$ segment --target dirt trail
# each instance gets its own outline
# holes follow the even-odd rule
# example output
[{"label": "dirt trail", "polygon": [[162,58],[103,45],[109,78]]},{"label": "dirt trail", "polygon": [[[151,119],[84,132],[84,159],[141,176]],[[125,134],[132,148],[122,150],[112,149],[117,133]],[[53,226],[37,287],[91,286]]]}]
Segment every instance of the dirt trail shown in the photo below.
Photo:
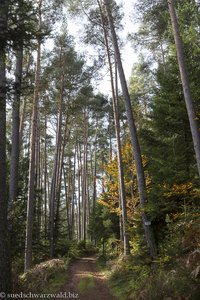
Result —
[{"label": "dirt trail", "polygon": [[117,300],[110,292],[108,287],[106,278],[98,269],[96,265],[96,257],[84,257],[86,258],[81,258],[72,263],[69,268],[69,276],[67,285],[62,289],[62,292],[65,292],[69,299],[92,300]]}]

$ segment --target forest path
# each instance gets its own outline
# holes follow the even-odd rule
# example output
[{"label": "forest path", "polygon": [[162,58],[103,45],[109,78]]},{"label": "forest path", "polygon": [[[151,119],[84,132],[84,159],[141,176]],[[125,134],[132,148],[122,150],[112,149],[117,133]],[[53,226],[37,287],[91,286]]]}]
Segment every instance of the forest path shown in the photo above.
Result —
[{"label": "forest path", "polygon": [[113,296],[110,292],[107,284],[107,280],[105,276],[102,272],[98,270],[96,263],[97,258],[93,256],[94,257],[85,257],[78,259],[70,264],[69,269],[69,273],[68,282],[63,288],[63,290],[66,294],[66,298],[70,299],[91,300],[117,300],[117,298]]}]

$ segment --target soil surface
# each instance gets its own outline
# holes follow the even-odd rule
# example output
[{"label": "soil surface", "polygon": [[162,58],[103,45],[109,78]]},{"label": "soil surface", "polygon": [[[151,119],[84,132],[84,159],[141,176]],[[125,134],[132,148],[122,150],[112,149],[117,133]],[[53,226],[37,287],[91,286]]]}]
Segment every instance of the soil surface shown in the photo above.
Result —
[{"label": "soil surface", "polygon": [[86,257],[75,260],[69,267],[69,273],[68,282],[62,290],[62,294],[61,298],[56,299],[69,299],[90,300],[117,300],[117,298],[112,295],[107,285],[107,280],[103,273],[98,270],[96,263],[96,257]]}]

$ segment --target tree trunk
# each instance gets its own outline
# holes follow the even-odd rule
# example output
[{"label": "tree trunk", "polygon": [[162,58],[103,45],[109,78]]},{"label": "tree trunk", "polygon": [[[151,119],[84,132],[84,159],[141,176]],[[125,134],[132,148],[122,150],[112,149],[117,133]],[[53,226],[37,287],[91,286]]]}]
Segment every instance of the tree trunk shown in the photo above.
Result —
[{"label": "tree trunk", "polygon": [[119,184],[119,196],[120,194],[121,203],[120,207],[122,211],[122,217],[118,220],[123,224],[120,224],[121,229],[122,231],[122,235],[124,246],[124,255],[128,255],[130,254],[130,250],[129,237],[127,231],[129,230],[127,229],[128,223],[127,211],[126,202],[126,196],[124,178],[123,164],[122,157],[121,143],[120,134],[121,130],[120,128],[119,109],[118,88],[118,77],[117,66],[116,64],[115,85],[115,96],[113,100],[113,107],[115,126],[117,142],[117,150],[118,164]]},{"label": "tree trunk", "polygon": [[[41,64],[41,40],[39,36],[38,40],[37,51],[37,57],[35,77],[35,85],[33,103],[33,108],[31,124],[31,133],[30,148],[29,171],[28,195],[27,212],[26,236],[25,253],[25,271],[31,268],[32,264],[32,259],[33,225],[34,215],[35,193],[35,155],[37,136],[36,138],[37,124],[38,104],[39,96]],[[41,12],[42,0],[39,0],[38,6],[39,8],[39,32],[41,29],[42,23],[41,16]]]},{"label": "tree trunk", "polygon": [[[97,143],[98,127],[98,119],[96,122],[96,128],[94,144],[94,155],[93,160],[94,158],[93,175],[93,197],[92,210],[94,214],[95,212],[96,203],[97,193]],[[92,162],[92,159],[91,160]]]},{"label": "tree trunk", "polygon": [[69,204],[68,189],[68,185],[66,175],[65,170],[63,170],[64,178],[65,195],[66,207],[66,218],[68,230],[68,237],[66,238],[70,239],[71,230],[70,219]]},{"label": "tree trunk", "polygon": [[1,0],[0,3],[0,292],[11,293],[11,273],[9,251],[8,225],[7,219],[8,215],[8,203],[6,183],[6,120],[6,59],[6,47],[7,25],[8,1]]},{"label": "tree trunk", "polygon": [[[41,177],[42,171],[41,173],[42,168],[41,163],[41,140],[39,128],[39,124],[37,124],[37,131],[36,154],[36,174],[35,178],[36,186],[36,209],[37,214],[36,212],[37,229],[36,230],[37,234],[37,238],[38,242],[40,240],[41,232],[41,227],[42,221],[41,223],[42,215],[42,197],[41,190],[42,192],[41,184],[42,182]],[[38,122],[40,118],[40,117],[38,113]]]},{"label": "tree trunk", "polygon": [[20,112],[20,106],[21,84],[22,77],[23,55],[23,46],[21,45],[17,51],[16,54],[16,60],[15,81],[15,89],[12,112],[12,149],[11,153],[10,174],[10,179],[9,194],[10,204],[12,207],[12,203],[16,200],[18,192],[18,186],[19,164],[19,159],[20,147],[19,140]]},{"label": "tree trunk", "polygon": [[113,110],[115,126],[115,132],[117,144],[117,153],[118,167],[118,171],[119,185],[118,183],[119,191],[119,195],[122,211],[122,221],[123,235],[124,255],[129,255],[130,253],[130,247],[129,240],[127,232],[127,216],[126,201],[126,197],[124,179],[123,164],[122,159],[121,146],[120,131],[120,127],[118,103],[118,99],[117,90],[118,90],[117,79],[116,80],[116,87],[114,85],[114,78],[113,74],[111,57],[108,38],[103,18],[103,14],[100,2],[98,1],[101,17],[104,33],[104,37],[106,48],[109,66],[110,77],[111,83],[112,98]]},{"label": "tree trunk", "polygon": [[44,144],[44,236],[45,242],[47,239],[47,227],[48,229],[47,222],[47,201],[48,197],[47,180],[47,118],[45,114],[45,121]]},{"label": "tree trunk", "polygon": [[117,62],[118,69],[120,81],[125,103],[125,106],[128,124],[130,132],[131,140],[136,167],[138,186],[139,195],[140,199],[140,204],[142,211],[142,217],[143,225],[145,233],[145,236],[151,257],[156,257],[156,249],[155,240],[153,232],[150,221],[149,221],[145,212],[145,208],[147,201],[146,189],[146,185],[144,171],[143,167],[140,147],[138,139],[137,134],[136,128],[133,116],[131,104],[130,97],[124,72],[119,49],[118,42],[114,26],[113,19],[110,8],[110,0],[104,0],[110,28],[115,55]]},{"label": "tree trunk", "polygon": [[71,220],[71,236],[72,240],[74,239],[75,227],[75,187],[76,181],[75,183],[76,179],[76,147],[75,150],[73,162],[73,167],[72,184],[72,204],[71,217],[72,215]]},{"label": "tree trunk", "polygon": [[[59,165],[57,178],[56,187],[55,200],[56,198],[56,211],[55,220],[54,237],[54,241],[55,247],[56,247],[59,235],[59,231],[60,213],[60,196],[61,190],[62,176],[64,167],[63,164],[64,158],[64,154],[66,142],[67,133],[68,125],[68,117],[66,116],[64,133],[63,136],[62,146],[60,150],[59,160],[58,165]],[[68,137],[69,139],[69,136]]]},{"label": "tree trunk", "polygon": [[184,54],[183,48],[183,44],[180,36],[179,29],[178,21],[174,5],[174,2],[175,1],[171,0],[166,2],[168,2],[169,11],[171,19],[174,37],[176,48],[177,53],[177,57],[180,73],[182,84],[185,101],[186,106],[191,130],[194,147],[194,149],[196,157],[197,165],[199,175],[200,177],[200,136],[198,120],[195,110],[192,97],[187,70]]},{"label": "tree trunk", "polygon": [[[19,134],[19,144],[21,147],[22,143],[23,135],[24,125],[24,121],[25,117],[26,109],[27,100],[26,97],[23,97],[22,105],[21,110],[20,117]],[[27,61],[25,73],[25,77],[24,75],[23,80],[25,80],[28,75],[31,62],[31,57],[30,52],[27,59]]]},{"label": "tree trunk", "polygon": [[78,175],[78,240],[81,241],[82,235],[81,217],[81,172],[82,174],[81,169],[81,147],[79,143],[79,147],[77,146],[78,150],[77,148],[77,159]]},{"label": "tree trunk", "polygon": [[82,186],[82,194],[83,216],[83,240],[86,241],[87,234],[87,230],[86,226],[87,222],[87,196],[88,198],[87,191],[87,155],[88,137],[88,119],[85,111],[84,114],[84,140],[83,159],[83,163]]},{"label": "tree trunk", "polygon": [[[49,202],[50,204],[50,258],[53,258],[54,254],[55,231],[55,215],[56,193],[58,185],[59,175],[61,151],[62,141],[62,132],[63,110],[63,104],[64,82],[63,61],[63,49],[61,46],[60,51],[60,67],[61,71],[60,84],[60,91],[58,113],[57,131],[56,144],[55,155],[53,173],[51,184],[51,189]],[[62,168],[61,171],[62,173]]]},{"label": "tree trunk", "polygon": [[73,202],[72,195],[72,163],[70,155],[68,159],[69,160],[68,173],[68,185],[67,183],[68,187],[68,206],[69,214],[68,212],[69,218],[69,225],[70,223],[69,230],[69,239],[72,240],[72,200]]}]

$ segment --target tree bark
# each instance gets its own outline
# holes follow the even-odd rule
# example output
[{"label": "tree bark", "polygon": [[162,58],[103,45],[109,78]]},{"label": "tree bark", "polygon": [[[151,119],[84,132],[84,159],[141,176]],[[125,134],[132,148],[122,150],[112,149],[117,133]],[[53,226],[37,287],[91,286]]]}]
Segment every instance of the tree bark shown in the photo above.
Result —
[{"label": "tree bark", "polygon": [[58,117],[57,132],[56,144],[55,155],[53,173],[51,185],[50,200],[49,198],[50,208],[50,258],[54,258],[54,252],[55,232],[55,214],[56,194],[57,184],[59,176],[59,165],[61,152],[62,138],[62,132],[63,106],[63,102],[64,82],[64,78],[62,62],[62,48],[61,46],[60,55],[61,72],[60,87],[60,93]]},{"label": "tree bark", "polygon": [[[129,255],[130,253],[130,247],[129,240],[127,232],[127,224],[128,224],[127,220],[126,199],[126,197],[124,179],[123,165],[122,158],[121,148],[120,129],[120,125],[119,116],[117,90],[118,88],[116,79],[116,86],[115,88],[114,82],[114,78],[113,74],[111,57],[108,38],[103,18],[103,14],[101,5],[99,1],[100,0],[96,0],[98,1],[101,17],[104,33],[104,37],[106,48],[108,60],[110,76],[111,83],[112,99],[113,109],[115,128],[115,132],[117,144],[117,157],[118,165],[119,191],[119,195],[122,211],[122,221],[123,235],[124,255]],[[116,87],[116,92],[115,90]]]},{"label": "tree bark", "polygon": [[116,34],[112,15],[110,7],[110,0],[104,0],[110,28],[115,55],[117,62],[118,69],[120,81],[125,103],[125,106],[128,124],[130,132],[131,140],[136,167],[138,186],[139,195],[140,199],[140,204],[142,211],[142,219],[145,235],[151,258],[156,256],[156,249],[155,240],[153,232],[150,221],[149,221],[145,212],[146,202],[147,204],[146,185],[144,171],[143,167],[140,147],[137,134],[135,123],[132,110],[130,97],[125,76],[122,63]]},{"label": "tree bark", "polygon": [[81,209],[81,173],[82,175],[81,166],[81,148],[80,144],[78,145],[77,146],[77,159],[78,175],[78,240],[81,241],[82,235],[81,212],[82,212]]},{"label": "tree bark", "polygon": [[[41,185],[42,181],[41,177],[42,171],[41,173],[42,168],[41,163],[41,140],[39,128],[39,124],[38,124],[37,125],[37,130],[36,153],[36,174],[35,178],[36,186],[36,209],[37,215],[36,213],[37,228],[36,230],[37,234],[37,238],[38,242],[40,240],[41,232],[41,227],[42,221],[41,223],[42,215],[42,197],[41,192],[42,190]],[[39,113],[38,114],[38,123],[40,118]]]},{"label": "tree bark", "polygon": [[[96,128],[94,144],[94,154],[93,161],[94,159],[93,170],[93,200],[92,207],[93,215],[95,212],[96,203],[97,193],[97,144],[98,128],[98,118],[96,121]],[[92,159],[91,160],[92,162]]]},{"label": "tree bark", "polygon": [[[59,165],[57,178],[56,187],[56,192],[55,196],[56,202],[56,209],[55,220],[54,237],[54,241],[55,247],[56,247],[59,235],[59,231],[60,213],[60,196],[61,190],[62,176],[64,167],[63,165],[64,159],[64,155],[66,143],[67,138],[69,138],[69,136],[67,137],[68,122],[68,118],[66,115],[65,123],[65,127],[62,142],[61,152],[59,156],[59,160],[58,165]],[[69,133],[70,135],[70,130]]]},{"label": "tree bark", "polygon": [[[30,148],[29,171],[28,195],[27,212],[26,236],[25,253],[25,271],[31,268],[32,264],[32,253],[33,231],[34,208],[35,200],[35,158],[36,152],[35,154],[36,147],[37,135],[36,137],[37,125],[38,104],[39,98],[40,80],[41,66],[41,40],[39,36],[38,40],[37,51],[37,57],[35,77],[35,85],[33,103],[33,108],[31,124],[31,131]],[[41,8],[43,0],[39,0],[38,6],[39,8],[39,31],[41,31],[42,22],[41,17]]]},{"label": "tree bark", "polygon": [[18,194],[18,186],[19,164],[19,157],[20,149],[19,138],[20,116],[20,107],[21,85],[22,76],[23,56],[23,45],[20,45],[19,48],[16,53],[16,60],[15,81],[15,89],[12,112],[12,149],[11,154],[10,175],[10,179],[9,194],[10,204],[12,207],[12,201],[13,203],[16,199]]},{"label": "tree bark", "polygon": [[68,235],[68,239],[70,239],[71,230],[70,219],[69,203],[68,187],[68,183],[67,181],[66,174],[65,170],[63,170],[64,178],[65,195],[66,209],[66,219],[67,223]]},{"label": "tree bark", "polygon": [[45,117],[44,140],[44,236],[45,242],[47,239],[47,227],[48,229],[47,222],[47,201],[48,197],[47,180],[47,118],[45,113]]},{"label": "tree bark", "polygon": [[88,138],[88,119],[85,110],[84,115],[84,140],[83,159],[83,163],[82,186],[82,198],[83,212],[82,210],[83,218],[83,228],[82,226],[83,232],[83,240],[86,241],[87,235],[87,230],[86,226],[87,222],[87,196],[88,198],[87,191],[87,156]]},{"label": "tree bark", "polygon": [[185,102],[188,115],[193,142],[196,159],[199,176],[200,176],[200,136],[198,119],[195,110],[194,106],[190,87],[188,74],[185,59],[183,47],[183,45],[180,34],[178,21],[174,5],[174,1],[172,0],[167,0],[168,4],[169,10],[172,26],[177,53],[177,57],[180,73],[182,84]]},{"label": "tree bark", "polygon": [[0,0],[0,292],[11,293],[11,271],[9,251],[8,225],[7,219],[8,215],[8,201],[6,183],[6,126],[6,46],[7,38],[6,40],[7,32],[7,21],[8,5],[8,1]]},{"label": "tree bark", "polygon": [[[23,97],[23,99],[21,107],[20,121],[19,130],[19,144],[21,147],[22,143],[23,136],[24,124],[25,115],[26,111],[26,107],[27,101],[26,97]],[[31,62],[31,57],[30,52],[27,59],[27,64],[25,70],[25,75],[22,80],[25,80],[28,75]]]},{"label": "tree bark", "polygon": [[72,184],[72,202],[71,219],[71,236],[72,240],[74,239],[75,229],[75,187],[76,181],[75,183],[76,179],[76,147],[75,150],[73,162],[73,167]]}]

